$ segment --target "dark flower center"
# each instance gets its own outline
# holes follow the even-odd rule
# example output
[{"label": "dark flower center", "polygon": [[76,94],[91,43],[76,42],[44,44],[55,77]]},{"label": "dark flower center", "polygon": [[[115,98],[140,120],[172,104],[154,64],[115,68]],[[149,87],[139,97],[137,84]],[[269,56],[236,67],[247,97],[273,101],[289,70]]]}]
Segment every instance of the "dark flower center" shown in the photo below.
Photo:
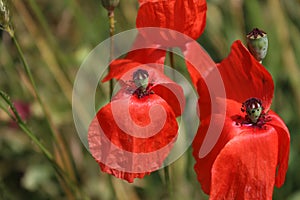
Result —
[{"label": "dark flower center", "polygon": [[152,85],[153,84],[149,84],[149,75],[147,71],[142,69],[139,69],[133,73],[133,81],[137,89],[132,93],[136,95],[137,95],[138,98],[143,98],[141,97],[147,96],[154,93],[151,89]]},{"label": "dark flower center", "polygon": [[265,33],[264,31],[257,28],[254,28],[252,31],[247,34],[247,38],[250,39],[256,39],[262,37],[264,37],[266,35],[266,31]]},{"label": "dark flower center", "polygon": [[261,127],[267,122],[271,120],[268,116],[264,111],[264,109],[262,105],[262,101],[260,99],[256,98],[250,98],[246,100],[242,105],[241,111],[244,112],[246,112],[245,121],[242,122],[242,124],[247,125],[254,125],[260,127]]}]

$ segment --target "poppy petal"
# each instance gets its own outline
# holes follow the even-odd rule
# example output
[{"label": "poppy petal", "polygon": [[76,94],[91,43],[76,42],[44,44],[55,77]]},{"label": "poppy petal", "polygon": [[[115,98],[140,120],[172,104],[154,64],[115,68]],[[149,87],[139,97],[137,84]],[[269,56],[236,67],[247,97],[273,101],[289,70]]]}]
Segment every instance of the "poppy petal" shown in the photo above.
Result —
[{"label": "poppy petal", "polygon": [[[122,153],[122,150],[118,155],[116,150],[113,156],[110,152],[114,149],[112,148],[109,140],[105,138],[104,134],[103,136],[103,131],[100,126],[97,117],[95,117],[91,123],[89,127],[88,133],[88,137],[89,147],[92,154],[92,155],[98,163],[102,171],[112,175],[118,178],[120,178],[126,180],[130,183],[134,181],[134,178],[142,178],[146,175],[150,175],[150,172],[140,173],[135,173],[125,172],[119,169],[115,169],[108,166],[118,158],[122,157],[122,156],[126,158],[127,162],[131,162],[129,161],[131,157],[126,154],[127,153]],[[130,163],[126,165],[130,165],[133,163]],[[108,165],[106,165],[102,163],[106,163]]]},{"label": "poppy petal", "polygon": [[183,33],[194,39],[198,38],[204,30],[206,21],[206,12],[207,8],[205,0],[159,0],[161,1],[156,0],[154,1],[140,1],[141,5],[139,9],[136,24],[137,28],[148,27],[158,27],[170,29]]},{"label": "poppy petal", "polygon": [[268,111],[270,107],[272,101],[274,90],[274,84],[271,76],[267,70],[255,59],[241,42],[242,41],[235,41],[231,47],[231,51],[228,57],[221,62],[218,66],[218,68],[222,76],[226,91],[226,95],[228,99],[232,99],[238,102],[243,102],[249,98],[255,97],[262,100],[266,111]]},{"label": "poppy petal", "polygon": [[146,174],[160,168],[164,160],[167,156],[177,138],[178,125],[173,111],[165,101],[157,95],[151,94],[140,99],[133,95],[129,96],[129,99],[116,99],[102,108],[97,114],[97,118],[94,119],[89,128],[88,137],[90,151],[103,170],[118,177],[126,180],[132,182],[134,177],[142,177]]},{"label": "poppy petal", "polygon": [[[142,34],[138,34],[132,46],[133,51],[128,52],[127,56],[126,54],[126,59],[129,59],[133,61],[138,62],[145,64],[151,63],[164,64],[165,60],[166,52],[163,48],[156,44],[153,44],[153,42],[148,40]],[[148,47],[146,48],[141,48],[143,47]],[[163,72],[163,67],[162,70]]]},{"label": "poppy petal", "polygon": [[[215,160],[219,153],[229,140],[233,137],[234,137],[234,134],[229,134],[227,133],[232,133],[234,132],[231,132],[230,119],[225,120],[227,121],[227,122],[222,131],[217,142],[212,149],[204,158],[200,158],[199,155],[200,150],[203,146],[203,142],[206,136],[210,123],[211,118],[207,118],[207,119],[201,121],[200,127],[199,128],[192,145],[193,149],[193,155],[196,161],[196,164],[194,165],[194,169],[197,175],[197,178],[201,185],[203,191],[207,194],[209,194],[210,190],[211,182],[211,172],[212,166]],[[217,123],[219,118],[222,119],[221,115],[217,114],[211,117],[215,119]]]},{"label": "poppy petal", "polygon": [[210,200],[221,199],[252,199],[271,200],[274,186],[277,161],[277,155],[278,151],[277,147],[278,143],[278,138],[275,130],[271,125],[265,128],[267,129],[262,129],[250,127],[241,127],[244,131],[228,142],[219,154],[214,163],[212,169],[212,178],[210,196]]},{"label": "poppy petal", "polygon": [[[165,60],[166,52],[165,50],[159,48],[159,45],[152,44],[149,44],[149,41],[144,38],[141,34],[138,34],[134,42],[132,47],[132,51],[128,52],[124,59],[117,59],[112,62],[109,67],[110,69],[108,74],[103,78],[102,82],[105,82],[114,78],[118,80],[130,69],[137,67],[143,64],[147,64],[152,67],[162,72],[164,71],[164,65],[163,65]],[[150,48],[141,48],[146,46],[148,47],[152,47]]]},{"label": "poppy petal", "polygon": [[289,131],[285,124],[279,116],[274,112],[270,110],[268,114],[272,119],[268,124],[272,125],[276,130],[278,135],[278,169],[275,180],[275,185],[280,188],[283,184],[285,180],[285,176],[288,168],[288,164],[290,147],[290,136]]},{"label": "poppy petal", "polygon": [[[234,137],[239,134],[242,130],[235,129],[237,126],[234,120],[234,116],[230,113],[238,113],[239,109],[236,107],[241,105],[239,103],[231,100],[226,100],[227,109],[227,113],[222,114],[220,113],[212,115],[202,119],[199,128],[192,145],[193,149],[193,155],[196,161],[194,168],[198,179],[201,184],[202,190],[207,194],[209,194],[211,183],[211,169],[214,162],[216,158],[220,152],[227,143],[229,141]],[[204,140],[208,138],[210,142],[206,143],[214,146],[209,153],[204,157],[200,159],[199,153],[201,148],[205,148],[204,145]],[[215,126],[222,126],[223,128],[220,134],[216,132],[212,132],[212,135],[208,135],[208,130],[211,125]],[[224,115],[226,115],[225,122],[224,124],[219,124],[223,121]],[[213,145],[213,138],[217,138],[217,142]],[[223,103],[223,101],[218,101],[218,103]]]},{"label": "poppy petal", "polygon": [[133,62],[132,60],[128,59],[119,59],[117,60],[116,60],[111,63],[109,73],[103,78],[102,82],[105,82],[110,80],[114,78],[117,80],[118,80],[129,70],[133,68],[135,68],[143,64],[139,63],[140,62]]}]

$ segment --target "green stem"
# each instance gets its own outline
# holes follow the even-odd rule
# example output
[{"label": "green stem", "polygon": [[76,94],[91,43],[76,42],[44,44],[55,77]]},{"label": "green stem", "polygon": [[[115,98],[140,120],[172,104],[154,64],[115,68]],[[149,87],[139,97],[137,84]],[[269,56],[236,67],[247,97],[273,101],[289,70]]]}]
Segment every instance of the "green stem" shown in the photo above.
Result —
[{"label": "green stem", "polygon": [[[34,134],[32,132],[25,123],[20,116],[12,102],[11,102],[9,97],[7,94],[0,90],[0,95],[5,102],[7,103],[11,110],[13,114],[8,114],[11,118],[12,120],[16,121],[16,122],[19,126],[27,135],[38,147],[49,162],[50,162],[60,178],[65,182],[74,193],[78,196],[80,195],[82,197],[79,199],[83,198],[80,193],[79,195],[77,191],[80,191],[79,187],[72,182],[66,172],[55,162],[54,157],[40,141],[38,137]],[[1,106],[1,107],[6,113],[10,113],[6,110]],[[84,197],[84,199],[89,199],[86,197]]]},{"label": "green stem", "polygon": [[[19,56],[24,67],[26,73],[30,81],[34,91],[34,93],[45,115],[46,121],[49,128],[51,134],[53,138],[55,143],[57,143],[58,140],[54,132],[54,129],[52,123],[50,122],[51,120],[49,112],[41,98],[37,89],[36,84],[34,80],[30,69],[26,61],[22,50],[17,40],[15,35],[14,35],[13,31],[8,31],[17,49]],[[57,145],[59,149],[58,149],[60,153],[61,151],[59,145]]]},{"label": "green stem", "polygon": [[[7,30],[13,40],[22,63],[24,67],[26,73],[30,81],[34,91],[35,96],[41,107],[45,116],[46,120],[45,120],[48,126],[56,148],[57,148],[58,152],[58,154],[63,157],[62,158],[63,166],[67,167],[68,169],[68,161],[66,157],[65,158],[65,153],[62,149],[64,144],[62,140],[59,140],[59,134],[55,128],[50,117],[49,111],[42,100],[37,89],[36,84],[34,80],[30,69],[26,61],[22,50],[14,33],[12,29],[9,29]],[[55,161],[56,165],[59,165],[56,163]]]},{"label": "green stem", "polygon": [[170,65],[173,70],[172,71],[172,77],[171,77],[175,82],[175,75],[176,75],[175,71],[175,67],[174,54],[172,51],[172,49],[170,48],[171,51],[169,51],[169,59]]},{"label": "green stem", "polygon": [[47,159],[52,160],[53,160],[53,156],[47,149],[38,139],[27,127],[16,110],[16,109],[12,103],[9,99],[8,95],[6,94],[2,91],[0,91],[0,95],[9,106],[10,107],[12,111],[15,116],[14,118],[13,115],[10,115],[10,116],[13,120],[17,122],[20,127],[29,137],[41,150],[47,158]]},{"label": "green stem", "polygon": [[[170,64],[171,68],[175,69],[174,55],[175,54],[171,51],[169,51],[169,56]],[[170,50],[172,50],[171,48]]]},{"label": "green stem", "polygon": [[169,168],[170,167],[166,166],[165,165],[164,170],[165,186],[167,193],[167,198],[170,199],[171,199],[172,192],[171,187],[170,179]]},{"label": "green stem", "polygon": [[[108,12],[109,24],[110,40],[110,55],[109,62],[111,62],[113,58],[114,52],[114,42],[113,37],[115,30],[115,25],[114,14],[114,10],[109,10]],[[108,97],[112,98],[113,90],[113,80],[111,79],[109,83],[109,92],[110,90],[109,94],[110,96]]]}]

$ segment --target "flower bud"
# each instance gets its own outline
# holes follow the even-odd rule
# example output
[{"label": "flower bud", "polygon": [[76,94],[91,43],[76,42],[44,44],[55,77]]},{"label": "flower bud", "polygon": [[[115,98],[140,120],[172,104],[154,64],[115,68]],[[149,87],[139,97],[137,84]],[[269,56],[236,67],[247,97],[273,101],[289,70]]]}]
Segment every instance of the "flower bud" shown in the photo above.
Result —
[{"label": "flower bud", "polygon": [[113,11],[115,8],[116,7],[118,6],[119,2],[119,0],[101,0],[101,2],[104,8],[105,8],[109,11]]},{"label": "flower bud", "polygon": [[263,62],[262,61],[265,57],[267,53],[268,45],[268,40],[266,32],[263,31],[257,28],[254,28],[251,32],[247,34],[247,45],[250,52],[259,62]]},{"label": "flower bud", "polygon": [[10,13],[8,7],[7,1],[5,0],[0,0],[0,23],[1,29],[2,27],[5,31],[9,27],[10,21]]}]

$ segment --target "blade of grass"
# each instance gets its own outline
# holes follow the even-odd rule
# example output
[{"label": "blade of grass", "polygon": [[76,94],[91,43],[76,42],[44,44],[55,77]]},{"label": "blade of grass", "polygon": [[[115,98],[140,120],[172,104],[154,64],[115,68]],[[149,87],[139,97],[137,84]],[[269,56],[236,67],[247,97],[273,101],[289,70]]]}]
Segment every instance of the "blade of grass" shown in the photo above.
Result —
[{"label": "blade of grass", "polygon": [[82,193],[79,187],[70,179],[68,175],[56,162],[53,155],[48,150],[40,141],[34,133],[30,130],[17,111],[15,107],[7,94],[0,90],[0,97],[7,103],[13,114],[12,114],[1,105],[0,108],[4,110],[11,118],[12,120],[16,121],[16,122],[19,126],[33,142],[35,144],[36,144],[46,158],[51,164],[57,173],[57,174],[60,178],[71,190],[76,198],[71,198],[74,199],[88,199],[86,195]]}]

